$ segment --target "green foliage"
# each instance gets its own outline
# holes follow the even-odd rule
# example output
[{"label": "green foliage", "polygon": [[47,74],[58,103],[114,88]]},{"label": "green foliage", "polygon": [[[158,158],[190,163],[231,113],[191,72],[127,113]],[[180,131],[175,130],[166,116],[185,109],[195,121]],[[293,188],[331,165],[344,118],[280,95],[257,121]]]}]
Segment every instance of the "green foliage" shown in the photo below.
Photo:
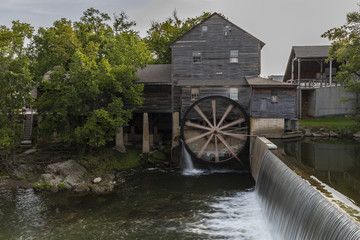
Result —
[{"label": "green foliage", "polygon": [[82,163],[87,169],[95,175],[100,176],[108,171],[120,170],[124,170],[139,167],[140,165],[140,156],[138,150],[130,148],[127,149],[126,153],[120,153],[112,149],[104,148],[100,150],[91,154],[87,154],[81,157],[83,159]]},{"label": "green foliage", "polygon": [[0,26],[0,90],[1,88],[0,100],[0,159],[6,161],[4,162],[8,165],[9,156],[12,156],[12,162],[14,165],[15,157],[15,149],[22,137],[22,123],[21,118],[24,111],[25,104],[31,104],[32,100],[30,93],[34,87],[29,69],[29,62],[28,51],[25,45],[26,39],[32,38],[33,28],[28,24],[13,20],[11,29],[4,26]]},{"label": "green foliage", "polygon": [[42,94],[35,106],[43,120],[39,128],[41,138],[50,138],[55,131],[60,139],[66,142],[75,143],[81,146],[99,147],[104,146],[107,142],[112,141],[119,128],[126,125],[132,116],[132,111],[143,103],[142,94],[143,86],[136,83],[137,79],[136,74],[137,69],[145,67],[150,59],[150,52],[137,33],[130,29],[134,22],[128,22],[126,14],[115,15],[114,30],[108,23],[111,19],[106,13],[102,13],[98,10],[91,8],[84,12],[79,22],[73,22],[63,19],[55,22],[52,27],[39,29],[38,33],[34,38],[32,45],[32,54],[34,62],[32,69],[37,79],[42,79]]},{"label": "green foliage", "polygon": [[172,17],[170,17],[163,22],[152,22],[151,28],[147,32],[148,35],[145,40],[149,48],[152,52],[155,58],[152,62],[159,64],[167,64],[171,63],[171,51],[169,45],[178,38],[187,32],[196,25],[205,19],[212,15],[210,12],[205,12],[200,16],[192,18],[188,18],[185,20],[181,20],[178,18],[176,10],[173,13]]},{"label": "green foliage", "polygon": [[340,82],[344,82],[345,88],[351,92],[360,93],[360,83],[358,79],[360,75],[360,12],[358,11],[347,13],[347,23],[339,27],[332,28],[323,34],[322,37],[327,38],[333,43],[329,51],[329,59],[335,59],[339,63],[341,63],[340,70],[337,74],[335,80]]}]

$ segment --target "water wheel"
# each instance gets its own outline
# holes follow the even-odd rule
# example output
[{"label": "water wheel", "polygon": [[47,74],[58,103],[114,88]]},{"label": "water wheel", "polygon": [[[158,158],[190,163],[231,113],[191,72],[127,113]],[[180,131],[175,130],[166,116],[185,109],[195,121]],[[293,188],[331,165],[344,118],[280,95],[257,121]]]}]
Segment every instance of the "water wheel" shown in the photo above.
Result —
[{"label": "water wheel", "polygon": [[236,102],[228,98],[220,96],[209,96],[201,99],[193,103],[184,114],[181,125],[181,136],[185,144],[186,148],[192,156],[207,162],[219,163],[235,159],[242,163],[239,157],[249,143],[249,119],[243,108]]}]

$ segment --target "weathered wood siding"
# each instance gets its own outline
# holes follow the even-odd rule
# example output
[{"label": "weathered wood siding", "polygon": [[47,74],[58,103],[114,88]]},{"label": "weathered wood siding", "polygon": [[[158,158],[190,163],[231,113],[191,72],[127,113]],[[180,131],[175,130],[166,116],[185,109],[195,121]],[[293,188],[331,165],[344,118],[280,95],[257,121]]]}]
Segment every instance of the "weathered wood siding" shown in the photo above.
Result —
[{"label": "weathered wood siding", "polygon": [[168,113],[172,112],[171,101],[171,86],[169,85],[163,86],[165,85],[144,85],[144,93],[143,91],[144,102],[142,106],[138,108],[137,108],[135,112],[164,113]]},{"label": "weathered wood siding", "polygon": [[[256,88],[252,90],[251,113],[251,118],[279,118],[290,119],[296,117],[296,88],[291,89],[277,88]],[[271,90],[276,90],[277,102],[271,102]]]},{"label": "weathered wood siding", "polygon": [[[172,45],[173,51],[173,79],[175,82],[179,80],[202,80],[206,86],[206,80],[223,79],[225,85],[227,79],[244,79],[238,83],[244,85],[246,84],[244,77],[247,76],[260,75],[260,53],[261,49],[259,40],[258,40],[227,21],[218,15],[214,15],[202,24],[197,26]],[[238,50],[238,63],[230,63],[230,50]],[[201,52],[201,63],[193,62],[193,51],[197,51]],[[224,26],[229,26],[231,30],[227,36],[224,36]],[[201,32],[202,26],[207,26],[207,32]]]},{"label": "weathered wood siding", "polygon": [[182,91],[181,87],[179,87],[175,86],[174,88],[173,86],[173,112],[180,112],[181,110],[181,97]]},{"label": "weathered wood siding", "polygon": [[[203,87],[205,88],[200,88],[200,97],[199,99],[209,96],[219,96],[230,97],[230,92],[229,88],[207,88]],[[238,101],[235,102],[237,102],[243,107],[245,111],[249,114],[250,96],[251,92],[249,87],[244,86],[239,88],[238,97]],[[182,118],[187,109],[195,102],[195,100],[191,100],[191,88],[183,88],[182,91],[182,99],[181,118]]]}]

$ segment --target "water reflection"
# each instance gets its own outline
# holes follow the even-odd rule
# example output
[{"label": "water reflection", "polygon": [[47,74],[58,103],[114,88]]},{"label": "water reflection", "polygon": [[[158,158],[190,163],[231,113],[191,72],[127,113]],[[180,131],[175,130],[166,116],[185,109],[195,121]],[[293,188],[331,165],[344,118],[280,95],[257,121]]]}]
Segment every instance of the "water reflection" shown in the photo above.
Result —
[{"label": "water reflection", "polygon": [[316,140],[294,141],[285,141],[281,143],[277,142],[277,144],[283,145],[284,152],[289,156],[293,157],[294,161],[301,165],[318,179],[350,198],[360,207],[360,143],[356,141],[348,140],[335,141],[326,139],[328,140]]}]

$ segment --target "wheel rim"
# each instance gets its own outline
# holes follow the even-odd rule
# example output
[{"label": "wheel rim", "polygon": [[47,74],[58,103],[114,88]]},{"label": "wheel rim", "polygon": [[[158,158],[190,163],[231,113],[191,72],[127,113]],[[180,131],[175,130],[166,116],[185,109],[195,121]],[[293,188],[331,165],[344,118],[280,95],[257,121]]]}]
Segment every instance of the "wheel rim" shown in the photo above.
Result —
[{"label": "wheel rim", "polygon": [[181,135],[187,149],[192,156],[207,162],[211,162],[218,163],[228,161],[234,158],[243,163],[239,158],[249,140],[249,120],[247,115],[243,108],[236,102],[228,98],[220,96],[212,96],[198,100],[191,105],[184,115],[181,126]]}]

